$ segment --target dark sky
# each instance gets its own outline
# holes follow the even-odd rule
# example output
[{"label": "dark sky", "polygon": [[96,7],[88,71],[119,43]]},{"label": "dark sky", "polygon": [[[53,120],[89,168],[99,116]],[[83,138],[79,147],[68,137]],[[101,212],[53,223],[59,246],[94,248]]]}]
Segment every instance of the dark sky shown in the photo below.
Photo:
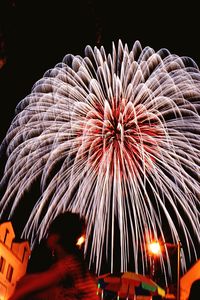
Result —
[{"label": "dark sky", "polygon": [[168,48],[173,54],[191,56],[200,66],[199,21],[197,4],[194,5],[191,1],[180,4],[168,1],[160,1],[158,5],[155,1],[141,1],[125,0],[121,1],[107,0],[96,1],[92,0],[64,1],[58,0],[54,1],[40,0],[31,1],[23,0],[0,0],[0,46],[0,59],[5,58],[6,62],[0,70],[1,124],[0,140],[2,140],[14,115],[14,110],[17,103],[30,92],[31,88],[36,81],[42,77],[45,71],[61,61],[64,56],[69,53],[84,55],[84,49],[87,44],[92,45],[103,44],[107,52],[111,49],[111,42],[120,39],[131,48],[135,40],[140,40],[143,47],[150,46],[157,51],[162,47]]}]

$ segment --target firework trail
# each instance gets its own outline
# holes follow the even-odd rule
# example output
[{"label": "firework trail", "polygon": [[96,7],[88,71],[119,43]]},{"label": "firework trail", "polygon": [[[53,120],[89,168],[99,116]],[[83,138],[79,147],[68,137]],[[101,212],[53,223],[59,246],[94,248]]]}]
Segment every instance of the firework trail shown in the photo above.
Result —
[{"label": "firework trail", "polygon": [[[148,255],[145,244],[154,239],[161,239],[164,243],[170,241],[177,243],[179,239],[187,245],[182,250],[181,268],[186,268],[186,256],[198,255],[193,240],[200,244],[199,200],[200,196],[199,176],[200,172],[200,72],[193,59],[172,54],[165,48],[156,52],[150,47],[142,48],[139,41],[135,42],[131,50],[119,40],[117,48],[113,42],[112,53],[107,55],[103,47],[92,49],[89,45],[85,49],[85,57],[66,55],[62,62],[46,72],[42,78],[33,86],[31,93],[18,104],[15,117],[2,144],[6,147],[8,157],[1,185],[6,187],[0,203],[1,217],[9,210],[9,219],[14,215],[26,192],[38,181],[40,185],[40,197],[36,200],[21,236],[28,238],[34,243],[35,238],[45,236],[49,222],[62,211],[69,210],[80,212],[88,222],[88,234],[93,238],[85,245],[90,254],[91,262],[95,262],[97,272],[100,272],[104,259],[110,261],[110,271],[114,270],[115,260],[116,232],[118,232],[120,255],[120,271],[128,271],[130,264],[135,271],[146,272]],[[166,248],[166,257],[160,259],[165,274],[171,272],[168,252]]]}]

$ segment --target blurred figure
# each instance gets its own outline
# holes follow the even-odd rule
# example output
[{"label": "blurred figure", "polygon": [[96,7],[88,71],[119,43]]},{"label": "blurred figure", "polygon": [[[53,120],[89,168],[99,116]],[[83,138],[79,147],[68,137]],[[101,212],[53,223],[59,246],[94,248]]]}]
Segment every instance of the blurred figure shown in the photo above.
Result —
[{"label": "blurred figure", "polygon": [[[80,236],[84,240],[85,230],[85,222],[76,213],[66,212],[56,217],[50,226],[48,236],[46,241],[48,248],[51,252],[52,260],[52,265],[46,270],[39,272],[25,275],[19,282],[17,285],[14,293],[10,300],[23,300],[27,299],[32,300],[58,300],[74,300],[79,299],[86,300],[95,300],[100,298],[97,295],[97,278],[89,272],[81,247]],[[43,258],[41,257],[41,262]]]},{"label": "blurred figure", "polygon": [[191,286],[189,295],[188,300],[196,300],[200,298],[200,279],[198,279],[194,281]]},{"label": "blurred figure", "polygon": [[52,252],[47,243],[47,239],[45,238],[44,237],[41,241],[36,243],[32,251],[31,252],[31,256],[30,256],[27,268],[27,272],[25,272],[29,274],[32,273],[42,272],[46,270],[53,264],[54,260],[52,256]]}]

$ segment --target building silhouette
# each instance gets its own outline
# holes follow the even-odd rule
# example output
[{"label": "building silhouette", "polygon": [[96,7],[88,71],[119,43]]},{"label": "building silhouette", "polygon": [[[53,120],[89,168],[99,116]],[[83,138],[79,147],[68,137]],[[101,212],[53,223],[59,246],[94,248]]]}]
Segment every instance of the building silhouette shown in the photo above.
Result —
[{"label": "building silhouette", "polygon": [[17,282],[26,272],[28,262],[30,254],[31,253],[28,241],[24,241],[20,240],[19,242],[15,241],[15,235],[13,227],[11,222],[9,221],[0,224],[0,300],[7,300],[13,292],[15,288]]}]

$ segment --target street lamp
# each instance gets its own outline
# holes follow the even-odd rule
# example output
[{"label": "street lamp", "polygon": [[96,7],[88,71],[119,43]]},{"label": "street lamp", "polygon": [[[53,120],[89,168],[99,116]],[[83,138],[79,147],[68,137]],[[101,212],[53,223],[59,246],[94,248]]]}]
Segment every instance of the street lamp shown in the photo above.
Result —
[{"label": "street lamp", "polygon": [[[148,250],[150,254],[150,261],[151,261],[150,265],[151,269],[150,271],[150,275],[154,281],[155,279],[155,265],[156,259],[155,261],[155,256],[157,256],[161,255],[161,247],[159,242],[153,242],[148,244]],[[152,262],[151,260],[152,257]]]},{"label": "street lamp", "polygon": [[[180,300],[180,255],[181,245],[179,240],[176,244],[172,243],[163,243],[162,245],[166,246],[168,248],[176,248],[177,250],[177,300]],[[149,244],[148,245],[148,250],[155,255],[160,255],[161,253],[161,247],[159,242],[153,242]]]}]

